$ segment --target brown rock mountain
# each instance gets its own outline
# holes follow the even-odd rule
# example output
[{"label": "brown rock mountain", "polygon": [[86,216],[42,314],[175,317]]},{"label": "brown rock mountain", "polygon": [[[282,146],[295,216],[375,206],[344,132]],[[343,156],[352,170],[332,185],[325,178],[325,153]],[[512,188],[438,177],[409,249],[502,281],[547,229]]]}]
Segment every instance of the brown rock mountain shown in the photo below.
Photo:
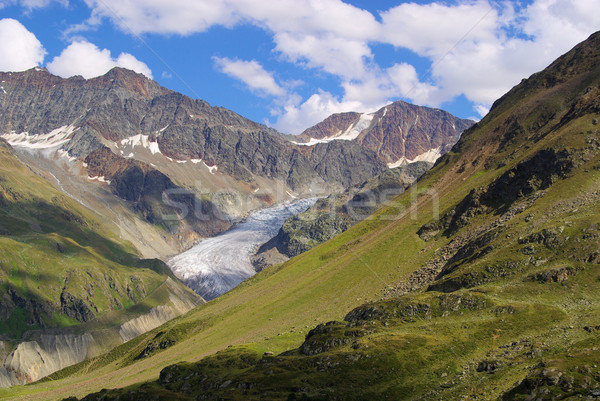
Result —
[{"label": "brown rock mountain", "polygon": [[443,110],[413,105],[402,101],[397,101],[373,113],[368,114],[354,113],[343,113],[335,114],[314,126],[304,131],[299,137],[303,141],[309,143],[345,138],[350,139],[377,153],[386,163],[399,165],[409,160],[415,161],[420,160],[432,162],[438,157],[448,151],[456,142],[463,131],[473,125],[473,120],[460,119]]},{"label": "brown rock mountain", "polygon": [[[147,137],[163,155],[179,161],[202,159],[207,166],[217,166],[220,171],[240,181],[255,185],[257,177],[281,180],[297,191],[316,180],[321,183],[345,186],[359,183],[384,170],[385,166],[370,150],[347,143],[332,148],[325,145],[327,152],[312,152],[308,158],[293,145],[274,130],[249,120],[227,109],[212,106],[201,100],[195,100],[162,87],[144,76],[125,69],[115,68],[103,76],[87,80],[80,77],[61,79],[40,68],[18,73],[0,73],[0,78],[5,91],[0,97],[0,134],[21,133],[26,132],[34,138],[65,126],[72,126],[74,134],[63,147],[72,156],[83,159],[92,152],[111,142],[116,144],[125,139],[140,135]],[[342,152],[369,159],[369,168],[360,170],[365,174],[354,178],[344,175],[346,165],[351,161],[343,156]],[[326,154],[328,163],[338,164],[340,168],[316,169]],[[328,170],[342,173],[328,174]]]},{"label": "brown rock mountain", "polygon": [[361,113],[353,112],[346,112],[344,113],[339,113],[333,114],[317,124],[305,130],[299,137],[308,140],[311,138],[320,139],[337,136],[340,131],[345,131],[350,127],[357,122],[361,115]]}]

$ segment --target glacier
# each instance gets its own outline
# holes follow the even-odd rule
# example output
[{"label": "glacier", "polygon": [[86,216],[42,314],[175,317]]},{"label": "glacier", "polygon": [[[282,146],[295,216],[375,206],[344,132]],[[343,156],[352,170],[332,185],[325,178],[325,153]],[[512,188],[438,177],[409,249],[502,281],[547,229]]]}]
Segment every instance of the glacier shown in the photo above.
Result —
[{"label": "glacier", "polygon": [[222,234],[202,241],[190,249],[168,260],[167,263],[175,275],[193,290],[207,300],[213,299],[233,288],[256,273],[250,259],[259,246],[275,236],[287,218],[306,210],[319,199],[315,197],[278,205],[255,212],[239,224]]}]

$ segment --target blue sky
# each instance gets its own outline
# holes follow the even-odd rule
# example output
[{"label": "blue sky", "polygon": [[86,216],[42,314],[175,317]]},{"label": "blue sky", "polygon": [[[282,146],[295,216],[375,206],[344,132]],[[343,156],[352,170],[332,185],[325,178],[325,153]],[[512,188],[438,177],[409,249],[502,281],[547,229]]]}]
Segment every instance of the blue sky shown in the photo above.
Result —
[{"label": "blue sky", "polygon": [[509,1],[470,0],[408,2],[398,0],[66,0],[0,0],[0,71],[17,71],[41,65],[59,76],[82,75],[87,78],[100,75],[117,65],[141,72],[169,88],[229,109],[288,133],[298,133],[335,112],[350,111],[370,112],[398,99],[444,109],[462,118],[481,118],[495,100],[522,79],[543,68],[556,58],[600,28],[600,0],[543,0]]}]

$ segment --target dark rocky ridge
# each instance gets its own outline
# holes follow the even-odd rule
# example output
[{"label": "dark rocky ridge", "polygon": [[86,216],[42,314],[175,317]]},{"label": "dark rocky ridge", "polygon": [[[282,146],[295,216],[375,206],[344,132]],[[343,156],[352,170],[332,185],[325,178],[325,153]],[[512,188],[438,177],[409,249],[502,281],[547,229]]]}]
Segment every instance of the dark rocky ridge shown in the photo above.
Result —
[{"label": "dark rocky ridge", "polygon": [[[89,154],[86,158],[88,174],[95,176],[102,176],[110,182],[109,187],[114,194],[129,203],[132,209],[140,213],[145,220],[153,224],[159,224],[175,233],[180,227],[180,223],[184,221],[197,233],[205,237],[215,235],[229,228],[232,220],[208,199],[199,199],[195,194],[178,186],[166,175],[147,164],[133,159],[127,159],[115,154],[108,148],[103,146]],[[191,212],[197,210],[202,211],[203,215],[212,217],[208,219],[199,219]],[[173,216],[180,215],[178,219],[165,219],[164,216]],[[164,194],[168,194],[169,202],[164,202]]]},{"label": "dark rocky ridge", "polygon": [[64,146],[71,155],[83,160],[92,152],[99,149],[108,141],[114,142],[139,134],[147,135],[157,140],[162,153],[174,159],[202,159],[208,166],[217,165],[220,171],[242,181],[251,182],[254,175],[284,181],[291,187],[298,190],[311,184],[355,185],[383,171],[386,165],[373,151],[349,142],[322,145],[309,150],[294,145],[274,130],[246,119],[231,111],[220,107],[213,107],[201,100],[195,100],[162,87],[140,74],[120,68],[114,68],[103,76],[87,80],[80,77],[64,79],[49,74],[46,70],[38,68],[18,73],[0,73],[0,78],[7,93],[0,94],[0,133],[27,132],[31,135],[44,134],[62,126],[70,124],[78,128],[71,141]]}]

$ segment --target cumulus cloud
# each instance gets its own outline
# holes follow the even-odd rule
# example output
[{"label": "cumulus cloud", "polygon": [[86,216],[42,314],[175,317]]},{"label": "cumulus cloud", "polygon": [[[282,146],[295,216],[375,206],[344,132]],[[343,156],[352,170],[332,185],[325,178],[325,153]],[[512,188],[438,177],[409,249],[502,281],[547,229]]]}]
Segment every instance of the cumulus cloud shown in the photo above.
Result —
[{"label": "cumulus cloud", "polygon": [[474,103],[474,110],[484,114],[493,102],[523,78],[543,68],[560,55],[585,38],[600,26],[600,14],[593,12],[598,3],[594,0],[582,0],[575,3],[565,0],[535,0],[528,6],[516,12],[512,6],[495,6],[484,0],[479,0],[451,5],[443,3],[421,5],[413,3],[402,4],[381,14],[385,41],[399,47],[407,48],[432,61],[431,76],[438,90],[429,91],[430,97],[420,98],[426,104],[440,104],[462,94]]},{"label": "cumulus cloud", "polygon": [[[312,124],[317,116],[346,106],[366,110],[401,97],[423,105],[439,106],[461,95],[473,103],[474,111],[485,113],[493,101],[525,77],[542,68],[597,29],[600,24],[600,15],[597,11],[597,0],[532,0],[530,4],[484,0],[432,1],[426,4],[419,2],[406,2],[383,11],[377,16],[340,0],[280,0],[273,2],[250,0],[172,0],[168,2],[157,0],[85,0],[93,10],[88,24],[99,24],[106,18],[126,32],[188,35],[205,31],[216,25],[231,27],[241,23],[257,26],[272,34],[275,52],[286,62],[330,74],[338,79],[342,95],[337,97],[328,92],[320,91],[301,102],[288,100],[284,107],[278,104],[276,127],[297,127],[303,117],[305,124]],[[221,70],[236,79],[241,80],[257,93],[281,96],[282,87],[258,65],[234,63],[229,59],[221,59]],[[414,67],[401,60],[391,67],[378,66],[373,44],[388,44],[411,51],[430,61],[431,67],[427,74],[419,76]]]},{"label": "cumulus cloud", "polygon": [[131,32],[135,34],[155,33],[189,35],[193,33],[202,32],[214,25],[232,26],[241,19],[234,10],[228,7],[228,2],[221,0],[171,0],[167,2],[160,0],[132,0],[128,1],[116,0],[85,0],[87,5],[93,9],[92,23],[99,23],[101,18],[106,17],[126,32]]},{"label": "cumulus cloud", "polygon": [[327,33],[320,35],[312,35],[284,32],[275,35],[276,48],[287,60],[312,68],[321,69],[328,73],[348,79],[356,79],[362,77],[366,72],[365,60],[373,57],[370,49],[366,42],[358,40],[353,40]]},{"label": "cumulus cloud", "polygon": [[334,113],[338,113],[351,110],[364,111],[369,110],[362,110],[362,102],[341,101],[329,92],[320,90],[311,96],[305,101],[301,103],[290,103],[284,106],[280,116],[273,126],[284,133],[298,134],[310,126],[324,119],[328,116]]},{"label": "cumulus cloud", "polygon": [[128,53],[122,53],[116,58],[112,57],[110,50],[106,49],[100,49],[95,45],[86,41],[78,41],[72,43],[66,48],[47,65],[48,70],[53,74],[66,78],[76,75],[80,75],[87,79],[105,74],[107,72],[114,67],[120,67],[130,69],[143,74],[149,78],[152,78],[152,73],[147,65]]},{"label": "cumulus cloud", "polygon": [[40,65],[43,61],[46,51],[34,34],[29,31],[18,20],[7,18],[0,20],[0,71],[22,71]]},{"label": "cumulus cloud", "polygon": [[166,2],[159,0],[85,0],[89,7],[93,9],[94,16],[108,18],[126,31],[131,31],[136,34],[151,33],[163,33],[187,35],[193,33],[202,32],[215,25],[232,26],[241,21],[255,24],[275,32],[303,32],[309,34],[328,32],[351,39],[362,39],[376,37],[379,26],[372,14],[338,0],[280,0],[273,2],[250,0],[173,0]]},{"label": "cumulus cloud", "polygon": [[241,60],[232,60],[228,58],[213,57],[216,67],[222,72],[241,81],[247,85],[249,89],[260,94],[264,94],[276,96],[282,96],[286,94],[286,90],[276,82],[271,73],[266,71],[256,60],[247,61]]}]

